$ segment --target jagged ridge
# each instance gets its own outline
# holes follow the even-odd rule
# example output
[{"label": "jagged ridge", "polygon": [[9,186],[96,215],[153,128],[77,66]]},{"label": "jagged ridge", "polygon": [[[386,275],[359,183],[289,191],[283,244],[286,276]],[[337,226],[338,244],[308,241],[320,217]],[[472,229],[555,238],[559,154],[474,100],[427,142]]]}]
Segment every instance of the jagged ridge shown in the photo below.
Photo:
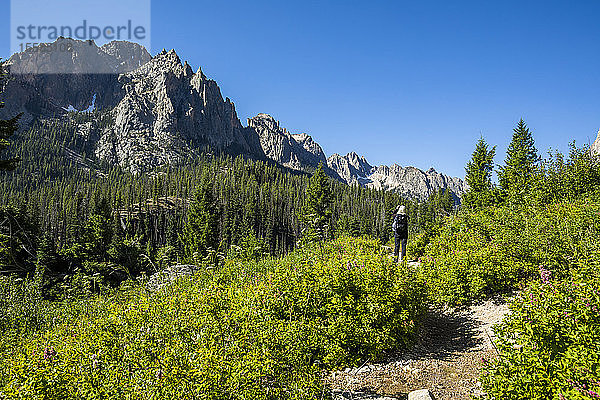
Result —
[{"label": "jagged ridge", "polygon": [[327,160],[321,146],[317,143],[308,135],[304,133],[300,134],[291,134],[284,128],[280,127],[279,121],[277,121],[270,115],[261,113],[252,118],[248,119],[248,127],[254,130],[258,136],[262,150],[266,157],[290,169],[301,171],[311,171],[318,167],[319,164],[323,164],[328,174],[337,179],[342,180],[333,169],[328,169]]},{"label": "jagged ridge", "polygon": [[426,172],[414,167],[403,167],[397,164],[390,166],[371,166],[364,157],[360,157],[356,153],[352,152],[344,156],[335,153],[327,159],[329,167],[337,172],[340,177],[348,184],[396,192],[406,197],[423,200],[435,191],[441,189],[450,189],[454,194],[457,200],[466,190],[465,184],[461,179],[449,177],[436,171],[432,168]]}]

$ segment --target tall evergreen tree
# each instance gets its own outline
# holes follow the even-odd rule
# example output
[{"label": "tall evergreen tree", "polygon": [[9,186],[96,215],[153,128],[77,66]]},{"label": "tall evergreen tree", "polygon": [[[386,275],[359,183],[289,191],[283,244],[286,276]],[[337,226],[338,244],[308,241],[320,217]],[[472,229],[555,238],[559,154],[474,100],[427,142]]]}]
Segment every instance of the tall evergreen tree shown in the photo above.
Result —
[{"label": "tall evergreen tree", "polygon": [[113,228],[111,215],[112,213],[108,199],[97,192],[95,195],[95,201],[91,215],[90,215],[81,235],[81,244],[85,253],[85,259],[96,261],[107,261],[109,254],[108,252],[113,238]]},{"label": "tall evergreen tree", "polygon": [[219,208],[213,193],[213,186],[208,177],[204,176],[199,187],[195,193],[194,198],[189,210],[187,223],[186,223],[182,240],[184,245],[185,256],[190,260],[199,259],[206,257],[208,250],[217,250],[219,246],[219,239],[220,235],[219,230]]},{"label": "tall evergreen tree", "polygon": [[[16,116],[7,120],[0,120],[0,154],[10,146],[8,139],[18,130],[18,121],[22,114]],[[19,160],[18,158],[11,158],[7,159],[0,159],[0,170],[11,170],[15,168],[16,164]],[[0,60],[0,94],[6,80],[6,76],[4,72],[3,64]],[[0,101],[0,108],[4,108],[4,103]]]},{"label": "tall evergreen tree", "polygon": [[540,159],[534,144],[534,140],[531,132],[527,127],[522,118],[514,130],[512,140],[507,150],[505,165],[500,167],[499,174],[499,183],[502,191],[509,201],[517,201],[521,200],[531,187]]},{"label": "tall evergreen tree", "polygon": [[493,187],[491,179],[494,164],[493,160],[496,152],[496,146],[490,148],[482,136],[478,142],[470,160],[465,168],[466,174],[465,180],[469,187],[468,191],[463,196],[462,202],[464,206],[468,208],[476,208],[491,204],[493,200],[492,191]]},{"label": "tall evergreen tree", "polygon": [[309,182],[306,191],[306,200],[302,212],[301,218],[305,225],[305,236],[311,240],[321,241],[331,237],[332,234],[330,225],[332,213],[333,196],[329,181],[323,169],[321,162]]},{"label": "tall evergreen tree", "polygon": [[447,189],[440,189],[439,197],[439,201],[438,208],[444,212],[447,213],[453,212],[452,211],[454,207],[454,201],[453,199],[451,190],[446,188]]}]

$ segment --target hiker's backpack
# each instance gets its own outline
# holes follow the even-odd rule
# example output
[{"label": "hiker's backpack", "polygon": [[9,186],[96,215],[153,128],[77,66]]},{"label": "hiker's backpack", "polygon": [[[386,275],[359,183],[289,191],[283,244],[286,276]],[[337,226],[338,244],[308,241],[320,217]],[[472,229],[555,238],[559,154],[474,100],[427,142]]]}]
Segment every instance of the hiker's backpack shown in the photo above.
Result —
[{"label": "hiker's backpack", "polygon": [[392,229],[393,233],[398,234],[409,231],[408,230],[408,218],[406,214],[395,214],[394,217],[392,225]]}]

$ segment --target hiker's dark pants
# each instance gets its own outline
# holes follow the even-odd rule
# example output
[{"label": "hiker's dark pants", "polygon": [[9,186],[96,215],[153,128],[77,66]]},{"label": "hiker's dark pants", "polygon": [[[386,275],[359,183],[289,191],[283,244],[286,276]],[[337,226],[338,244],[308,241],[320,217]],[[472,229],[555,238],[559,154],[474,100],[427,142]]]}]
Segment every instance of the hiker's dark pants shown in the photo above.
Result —
[{"label": "hiker's dark pants", "polygon": [[398,235],[395,235],[395,243],[394,256],[397,261],[400,251],[400,246],[401,248],[401,255],[399,261],[401,261],[405,258],[406,254],[406,251],[407,239],[402,237]]}]

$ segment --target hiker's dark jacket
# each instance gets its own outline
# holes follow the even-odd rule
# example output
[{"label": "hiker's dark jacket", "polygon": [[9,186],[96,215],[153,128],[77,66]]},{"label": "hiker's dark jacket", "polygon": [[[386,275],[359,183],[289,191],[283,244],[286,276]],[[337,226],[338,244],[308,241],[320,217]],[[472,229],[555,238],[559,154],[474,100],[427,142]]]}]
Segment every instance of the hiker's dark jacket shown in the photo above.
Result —
[{"label": "hiker's dark jacket", "polygon": [[399,239],[408,239],[408,228],[409,216],[406,214],[395,214],[393,218],[392,225],[395,236]]}]

